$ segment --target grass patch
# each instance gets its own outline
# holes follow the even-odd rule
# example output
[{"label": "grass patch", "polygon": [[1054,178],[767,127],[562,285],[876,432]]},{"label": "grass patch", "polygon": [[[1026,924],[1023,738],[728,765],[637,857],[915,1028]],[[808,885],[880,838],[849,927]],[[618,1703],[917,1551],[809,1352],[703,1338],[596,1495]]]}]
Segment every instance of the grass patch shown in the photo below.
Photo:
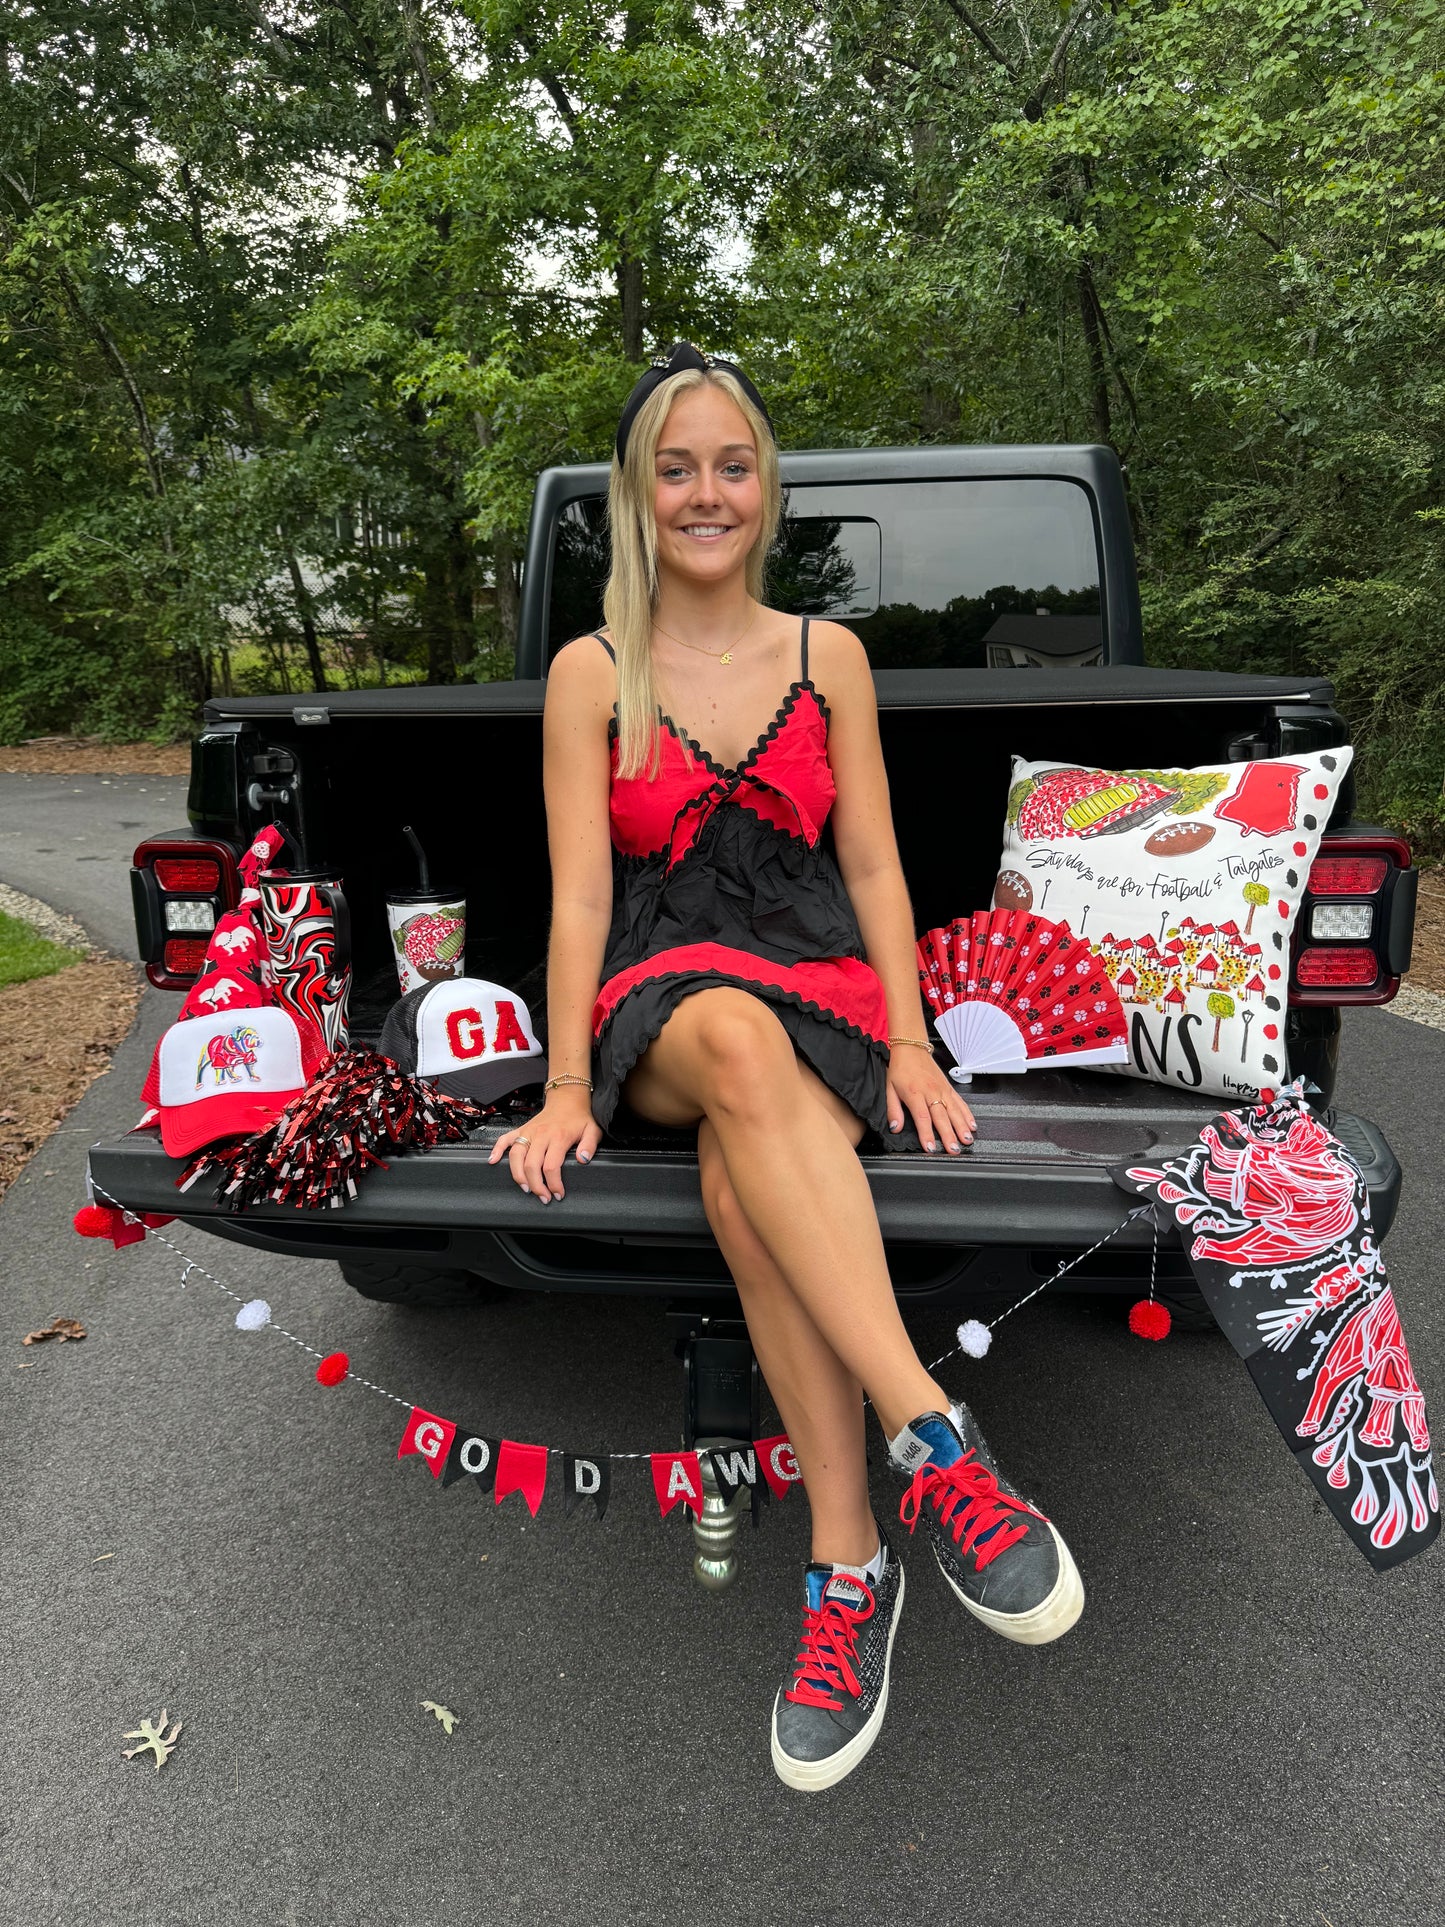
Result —
[{"label": "grass patch", "polygon": [[82,961],[84,953],[57,944],[39,935],[25,923],[0,911],[0,987],[46,977]]}]

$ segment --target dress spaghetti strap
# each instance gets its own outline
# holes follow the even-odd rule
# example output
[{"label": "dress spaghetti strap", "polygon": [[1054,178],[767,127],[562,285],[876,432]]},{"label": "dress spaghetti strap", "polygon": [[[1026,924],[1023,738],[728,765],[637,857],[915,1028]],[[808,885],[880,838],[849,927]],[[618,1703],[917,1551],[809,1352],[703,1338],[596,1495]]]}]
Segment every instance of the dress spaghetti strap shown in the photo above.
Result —
[{"label": "dress spaghetti strap", "polygon": [[808,645],[810,618],[805,616],[802,621],[800,648],[800,683],[806,686],[809,680],[808,655]]},{"label": "dress spaghetti strap", "polygon": [[608,640],[599,632],[592,632],[615,665],[616,659],[614,649]]}]

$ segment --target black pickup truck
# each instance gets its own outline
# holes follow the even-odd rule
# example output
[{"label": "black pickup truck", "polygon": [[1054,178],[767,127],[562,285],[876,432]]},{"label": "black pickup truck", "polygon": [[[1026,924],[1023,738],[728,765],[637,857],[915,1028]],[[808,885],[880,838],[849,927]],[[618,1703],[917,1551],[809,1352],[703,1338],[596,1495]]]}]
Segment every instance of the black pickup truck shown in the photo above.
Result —
[{"label": "black pickup truck", "polygon": [[[1347,740],[1327,681],[1145,667],[1132,544],[1119,464],[1099,447],[983,447],[795,452],[782,457],[788,509],[770,587],[777,606],[846,621],[864,641],[874,667],[899,843],[920,929],[991,901],[1013,753],[1112,767],[1149,763],[1178,767],[1326,748]],[[237,899],[236,859],[256,829],[280,817],[310,866],[342,873],[354,932],[353,1036],[373,1041],[398,991],[382,896],[411,877],[401,824],[418,826],[437,872],[469,899],[467,971],[519,989],[540,1022],[549,906],[539,731],[548,664],[562,643],[597,624],[607,561],[604,467],[551,469],[537,487],[523,582],[513,682],[212,700],[193,752],[188,828],[150,838],[136,852],[134,876],[140,951],[153,984],[184,990],[198,961],[195,940],[168,936],[167,895],[212,895],[217,913]],[[729,1284],[703,1215],[691,1142],[672,1132],[606,1143],[590,1168],[569,1171],[565,1204],[544,1213],[486,1158],[497,1127],[484,1127],[468,1143],[394,1161],[343,1211],[309,1214],[273,1206],[228,1216],[204,1186],[177,1196],[178,1167],[150,1129],[93,1147],[92,1174],[107,1193],[135,1210],[176,1210],[193,1225],[266,1251],[335,1260],[356,1289],[382,1301],[453,1304],[496,1288],[660,1294],[685,1312],[727,1312]],[[915,1140],[862,1146],[901,1302],[989,1300],[1089,1246],[1122,1216],[1110,1165],[1186,1144],[1220,1100],[1106,1073],[1062,1070],[974,1080],[978,1140],[961,1160],[923,1154]],[[1388,1001],[1409,961],[1416,876],[1399,838],[1355,821],[1347,784],[1315,865],[1368,853],[1386,861],[1330,869],[1371,878],[1373,980],[1346,990],[1290,983],[1289,1063],[1332,1097],[1343,1004]],[[1401,1173],[1387,1142],[1370,1120],[1338,1114],[1333,1123],[1364,1166],[1382,1231],[1394,1216]],[[1149,1232],[1134,1225],[1072,1277],[1087,1289],[1134,1288],[1147,1265]],[[1188,1270],[1179,1249],[1164,1253],[1164,1288],[1183,1291]],[[1303,904],[1297,929],[1307,933],[1317,891]]]}]

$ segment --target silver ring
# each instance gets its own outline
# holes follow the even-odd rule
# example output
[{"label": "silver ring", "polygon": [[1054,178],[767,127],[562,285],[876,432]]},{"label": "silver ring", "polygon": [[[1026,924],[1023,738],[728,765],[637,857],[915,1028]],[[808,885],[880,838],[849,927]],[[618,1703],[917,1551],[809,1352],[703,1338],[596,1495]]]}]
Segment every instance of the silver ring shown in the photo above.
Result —
[{"label": "silver ring", "polygon": [[519,1145],[530,1148],[531,1142],[530,1138],[524,1135],[519,1134],[514,1138],[512,1149]]}]

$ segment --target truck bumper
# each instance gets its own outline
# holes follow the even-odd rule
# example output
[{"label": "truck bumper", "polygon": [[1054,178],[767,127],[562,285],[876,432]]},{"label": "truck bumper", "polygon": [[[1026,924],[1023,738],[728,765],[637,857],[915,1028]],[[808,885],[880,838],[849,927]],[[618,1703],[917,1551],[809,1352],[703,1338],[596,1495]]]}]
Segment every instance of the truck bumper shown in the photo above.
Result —
[{"label": "truck bumper", "polygon": [[[305,1212],[274,1204],[228,1213],[209,1182],[178,1193],[182,1164],[165,1156],[154,1129],[93,1145],[89,1171],[98,1190],[131,1210],[172,1214],[201,1230],[286,1257],[375,1260],[472,1270],[503,1284],[540,1289],[713,1296],[729,1284],[702,1210],[695,1156],[676,1141],[653,1148],[603,1147],[589,1166],[567,1165],[565,1199],[546,1206],[519,1191],[504,1166],[487,1164],[499,1127],[486,1127],[467,1143],[400,1158],[370,1174],[356,1199],[340,1210]],[[1110,1169],[1127,1160],[1155,1162],[1186,1147],[1219,1102],[1111,1079],[1078,1088],[1068,1076],[1041,1074],[1025,1089],[969,1092],[979,1127],[975,1147],[958,1159],[898,1148],[862,1157],[900,1298],[931,1298],[957,1290],[1012,1256],[1083,1251],[1121,1223],[1131,1203],[1110,1177]],[[1400,1167],[1381,1131],[1367,1119],[1337,1113],[1332,1126],[1360,1163],[1368,1182],[1377,1232],[1387,1233],[1399,1201]],[[1132,1273],[1153,1242],[1147,1223],[1130,1224],[1107,1248]],[[1176,1239],[1174,1269],[1184,1270]]]}]

